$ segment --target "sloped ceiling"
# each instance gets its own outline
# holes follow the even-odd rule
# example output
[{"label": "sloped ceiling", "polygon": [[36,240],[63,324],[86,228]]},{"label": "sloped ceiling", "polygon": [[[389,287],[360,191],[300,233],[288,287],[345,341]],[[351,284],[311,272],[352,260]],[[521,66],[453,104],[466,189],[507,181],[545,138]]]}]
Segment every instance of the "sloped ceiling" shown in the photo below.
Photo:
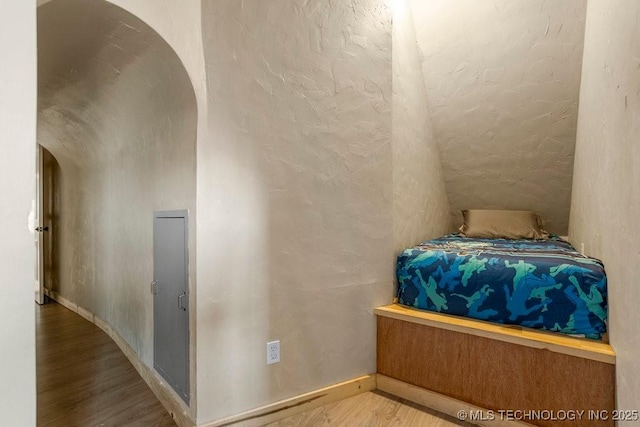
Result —
[{"label": "sloped ceiling", "polygon": [[569,214],[586,7],[586,0],[500,0],[488,1],[466,0],[412,0],[418,47],[422,54],[422,65],[436,139],[440,150],[447,191],[454,215],[466,208],[535,210],[543,215],[550,231],[561,234],[567,233]]}]

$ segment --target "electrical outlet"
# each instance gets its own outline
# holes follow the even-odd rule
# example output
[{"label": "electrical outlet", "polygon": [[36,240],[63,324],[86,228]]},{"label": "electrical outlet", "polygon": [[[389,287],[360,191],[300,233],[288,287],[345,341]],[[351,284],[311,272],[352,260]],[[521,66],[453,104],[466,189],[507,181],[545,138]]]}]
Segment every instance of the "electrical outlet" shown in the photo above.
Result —
[{"label": "electrical outlet", "polygon": [[272,341],[267,343],[267,364],[274,364],[280,362],[280,340],[275,340],[277,341]]},{"label": "electrical outlet", "polygon": [[580,251],[584,256],[585,252],[585,244],[582,242],[581,242],[580,247]]}]

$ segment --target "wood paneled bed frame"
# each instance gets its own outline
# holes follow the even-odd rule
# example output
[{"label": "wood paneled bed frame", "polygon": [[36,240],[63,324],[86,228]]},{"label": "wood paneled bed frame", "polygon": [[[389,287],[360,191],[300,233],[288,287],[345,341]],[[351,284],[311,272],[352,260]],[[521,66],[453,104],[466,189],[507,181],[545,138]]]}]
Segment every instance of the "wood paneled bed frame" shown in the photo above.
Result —
[{"label": "wood paneled bed frame", "polygon": [[[378,388],[393,394],[401,394],[410,400],[422,390],[425,396],[440,396],[447,401],[468,404],[470,408],[481,408],[493,411],[497,420],[503,415],[514,414],[500,411],[533,411],[514,415],[521,418],[530,415],[553,419],[522,419],[524,424],[543,426],[571,425],[592,426],[614,426],[612,418],[615,405],[615,354],[609,344],[601,341],[577,338],[564,335],[417,310],[395,304],[374,309],[377,316],[377,354]],[[564,416],[562,411],[585,411],[579,420],[562,422],[557,418]],[[455,404],[446,410],[440,405],[434,409],[450,412],[457,409]],[[478,422],[487,425],[497,425],[501,423]],[[423,400],[416,403],[430,405]],[[534,411],[551,411],[544,414]]]}]

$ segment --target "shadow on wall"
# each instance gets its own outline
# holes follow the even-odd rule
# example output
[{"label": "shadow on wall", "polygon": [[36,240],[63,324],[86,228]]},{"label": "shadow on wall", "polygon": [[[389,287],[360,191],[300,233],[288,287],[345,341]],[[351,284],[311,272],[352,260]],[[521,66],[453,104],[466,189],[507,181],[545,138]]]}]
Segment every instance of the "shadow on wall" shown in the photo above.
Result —
[{"label": "shadow on wall", "polygon": [[[57,220],[58,293],[108,322],[128,343],[148,366],[152,366],[153,333],[152,298],[149,288],[153,273],[153,211],[187,209],[195,219],[196,139],[196,99],[188,74],[172,48],[149,26],[123,9],[103,0],[53,0],[38,8],[38,142],[58,160],[57,199],[61,208]],[[194,289],[195,271],[195,255],[190,257],[190,287]],[[195,227],[190,225],[189,251],[195,253]]]}]

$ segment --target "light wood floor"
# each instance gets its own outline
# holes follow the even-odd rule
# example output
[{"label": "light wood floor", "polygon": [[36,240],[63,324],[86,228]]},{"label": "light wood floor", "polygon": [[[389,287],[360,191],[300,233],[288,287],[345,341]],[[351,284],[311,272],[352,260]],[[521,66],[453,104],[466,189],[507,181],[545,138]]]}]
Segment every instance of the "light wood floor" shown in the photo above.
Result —
[{"label": "light wood floor", "polygon": [[270,427],[326,426],[371,427],[378,426],[382,427],[391,426],[440,427],[469,426],[470,425],[402,399],[379,391],[375,391],[362,394],[315,409],[268,425]]},{"label": "light wood floor", "polygon": [[[55,303],[36,307],[37,341],[37,371],[38,427],[111,426],[175,426],[174,422],[118,347],[104,332],[75,313]],[[270,424],[269,427],[318,426],[379,427],[394,426],[414,426],[449,427],[470,425],[385,393],[376,391],[366,393],[331,404]]]},{"label": "light wood floor", "polygon": [[102,330],[75,313],[55,303],[49,303],[36,308],[37,346],[37,392],[38,406],[37,421],[39,427],[58,426],[175,426],[174,422],[119,348]]}]

